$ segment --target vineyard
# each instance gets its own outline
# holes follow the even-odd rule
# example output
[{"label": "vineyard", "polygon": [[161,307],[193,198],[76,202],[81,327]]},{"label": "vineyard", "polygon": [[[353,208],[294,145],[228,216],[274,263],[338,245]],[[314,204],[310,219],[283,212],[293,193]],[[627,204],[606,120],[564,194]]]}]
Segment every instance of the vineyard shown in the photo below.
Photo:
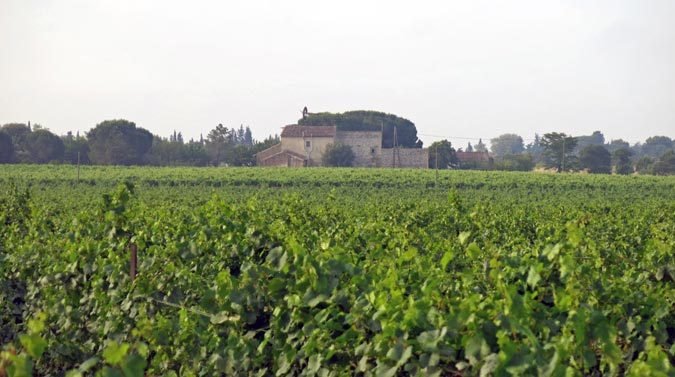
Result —
[{"label": "vineyard", "polygon": [[[314,376],[466,376],[580,376],[584,375],[675,376],[675,177],[612,176],[461,171],[350,169],[176,168],[83,167],[79,174],[73,166],[11,166],[0,169],[0,376],[50,375],[85,376]],[[134,275],[132,251],[138,256]]]}]

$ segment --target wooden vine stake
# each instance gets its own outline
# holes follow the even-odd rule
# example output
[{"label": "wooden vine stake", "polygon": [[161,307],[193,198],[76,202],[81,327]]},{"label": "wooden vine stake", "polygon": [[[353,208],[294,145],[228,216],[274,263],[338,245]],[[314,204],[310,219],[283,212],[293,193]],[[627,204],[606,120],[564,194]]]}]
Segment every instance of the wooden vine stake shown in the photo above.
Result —
[{"label": "wooden vine stake", "polygon": [[130,249],[130,278],[133,283],[137,273],[137,247],[135,243],[130,243],[129,247]]}]

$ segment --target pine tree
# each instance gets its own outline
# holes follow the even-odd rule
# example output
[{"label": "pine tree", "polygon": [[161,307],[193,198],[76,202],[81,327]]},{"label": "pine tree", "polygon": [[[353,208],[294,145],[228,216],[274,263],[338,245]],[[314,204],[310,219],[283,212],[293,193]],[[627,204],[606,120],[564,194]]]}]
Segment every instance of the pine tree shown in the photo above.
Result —
[{"label": "pine tree", "polygon": [[250,146],[251,146],[254,144],[253,142],[251,129],[247,126],[245,130],[244,137],[244,144]]},{"label": "pine tree", "polygon": [[487,152],[487,147],[482,143],[482,139],[479,139],[479,141],[474,148],[475,151],[478,152]]},{"label": "pine tree", "polygon": [[241,124],[240,127],[237,132],[237,138],[236,143],[239,144],[244,144],[245,134],[245,132],[243,124]]}]

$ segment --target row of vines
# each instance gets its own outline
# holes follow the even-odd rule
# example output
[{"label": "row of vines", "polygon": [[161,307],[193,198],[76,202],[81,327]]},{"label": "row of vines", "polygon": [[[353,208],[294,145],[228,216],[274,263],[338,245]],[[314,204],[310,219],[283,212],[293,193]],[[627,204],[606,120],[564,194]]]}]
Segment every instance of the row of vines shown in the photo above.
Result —
[{"label": "row of vines", "polygon": [[[293,170],[298,181],[286,181],[280,170],[244,169],[222,170],[107,168],[108,175],[91,168],[92,183],[23,166],[0,172],[0,375],[134,376],[293,375],[435,376],[496,375],[582,376],[587,375],[675,376],[675,180],[669,177],[606,177],[467,172],[445,172],[437,179],[433,172],[362,170]],[[130,247],[138,249],[137,275],[130,276]]]}]

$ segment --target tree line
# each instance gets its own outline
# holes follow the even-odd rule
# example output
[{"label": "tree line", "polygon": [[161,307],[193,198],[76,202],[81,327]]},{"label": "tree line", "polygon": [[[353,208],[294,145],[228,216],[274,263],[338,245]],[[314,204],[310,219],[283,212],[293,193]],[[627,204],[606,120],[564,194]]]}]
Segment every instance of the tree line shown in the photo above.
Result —
[{"label": "tree line", "polygon": [[251,166],[255,164],[255,154],[279,142],[278,136],[269,137],[261,141],[255,140],[249,127],[229,128],[220,124],[210,131],[205,139],[185,141],[180,132],[175,132],[168,137],[159,137],[129,121],[120,119],[101,122],[84,135],[69,133],[62,136],[56,135],[47,129],[38,125],[15,123],[6,124],[0,128],[0,163],[54,163],[110,165],[194,166]]},{"label": "tree line", "polygon": [[[632,145],[621,139],[606,142],[603,133],[595,130],[591,135],[573,136],[556,132],[547,133],[542,136],[536,135],[530,143],[526,144],[521,136],[514,134],[504,134],[490,140],[490,157],[484,161],[461,161],[455,152],[489,152],[482,139],[475,145],[468,143],[465,149],[454,149],[448,140],[434,142],[430,147],[430,167],[470,169],[528,171],[538,168],[552,169],[558,172],[569,171],[585,171],[589,173],[615,174],[630,174],[634,173],[664,175],[675,174],[675,140],[665,136],[655,136],[647,138],[645,142]],[[436,165],[436,156],[440,162]]]},{"label": "tree line", "polygon": [[[0,128],[0,163],[54,163],[112,165],[193,166],[255,166],[255,154],[280,142],[278,136],[271,136],[261,141],[255,140],[249,127],[231,128],[218,124],[203,139],[185,141],[180,131],[165,137],[156,136],[126,119],[102,121],[84,135],[69,133],[61,137],[38,125],[15,123],[6,124]],[[531,142],[526,144],[521,136],[514,134],[504,134],[490,140],[490,149],[480,140],[474,146],[470,143],[464,148],[455,149],[448,140],[434,142],[429,148],[429,167],[469,169],[529,171],[538,167],[558,171],[586,171],[590,173],[643,174],[675,174],[675,140],[665,136],[648,137],[644,143],[631,144],[621,139],[606,142],[603,133],[595,130],[591,135],[571,136],[564,133],[552,132],[540,136],[536,134]],[[361,111],[341,114],[318,113],[310,115],[297,122],[309,125],[324,124],[339,124],[346,130],[363,129],[356,126],[363,124],[376,128],[377,124],[386,132],[389,128],[398,130],[397,144],[406,147],[421,147],[422,143],[417,139],[415,126],[410,121],[383,113]],[[349,151],[336,148],[327,153],[325,165],[349,166]],[[489,152],[489,158],[482,160],[462,161],[457,156],[457,152]]]}]

